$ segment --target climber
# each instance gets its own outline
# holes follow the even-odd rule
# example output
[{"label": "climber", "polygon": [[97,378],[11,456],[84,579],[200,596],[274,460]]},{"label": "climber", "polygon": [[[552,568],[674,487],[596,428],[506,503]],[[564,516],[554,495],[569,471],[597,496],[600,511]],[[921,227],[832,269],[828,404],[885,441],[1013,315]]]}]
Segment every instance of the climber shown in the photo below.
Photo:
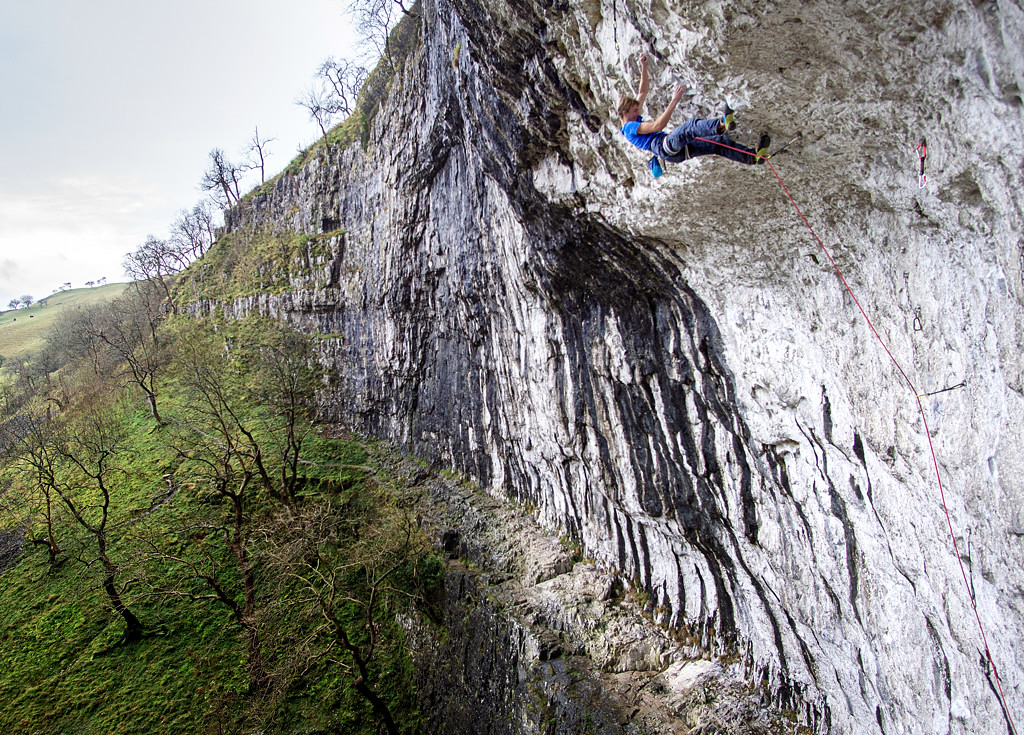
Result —
[{"label": "climber", "polygon": [[724,134],[735,127],[734,112],[726,102],[722,117],[711,119],[691,118],[668,134],[662,133],[686,90],[684,85],[678,83],[668,105],[658,118],[652,121],[644,121],[640,114],[650,88],[647,53],[640,55],[641,76],[637,99],[626,95],[621,98],[617,109],[622,126],[621,131],[635,147],[655,154],[648,164],[655,176],[661,176],[661,161],[681,162],[697,156],[714,154],[745,164],[763,163],[768,153],[771,137],[762,133],[756,152],[737,143]]}]

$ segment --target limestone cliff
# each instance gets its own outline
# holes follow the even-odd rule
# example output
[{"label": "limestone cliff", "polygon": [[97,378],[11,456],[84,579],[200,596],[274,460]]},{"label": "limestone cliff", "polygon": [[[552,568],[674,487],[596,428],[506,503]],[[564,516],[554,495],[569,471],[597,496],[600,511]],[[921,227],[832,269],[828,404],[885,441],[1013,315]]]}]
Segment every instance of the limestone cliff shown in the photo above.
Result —
[{"label": "limestone cliff", "polygon": [[[228,311],[262,311],[318,331],[339,379],[328,400],[333,418],[472,476],[492,494],[535,508],[541,521],[578,539],[587,553],[654,596],[662,623],[689,631],[708,653],[740,650],[748,676],[762,678],[814,728],[835,732],[996,733],[1008,730],[968,591],[970,585],[1014,720],[1024,719],[1024,509],[1024,317],[1024,252],[1021,204],[1024,12],[1016,2],[854,0],[845,3],[745,0],[735,3],[643,0],[425,0],[416,43],[373,120],[366,143],[324,148],[316,159],[230,214],[229,229],[329,233],[275,292],[237,299]],[[772,162],[893,354],[922,394],[966,382],[963,388],[922,398],[968,583],[961,576],[917,402],[767,166],[747,167],[710,157],[674,166],[655,180],[611,120],[617,95],[632,90],[640,51],[651,54],[653,115],[666,103],[675,79],[694,90],[675,117],[715,114],[724,99],[738,109],[737,140],[750,144],[765,129],[778,141],[803,137]],[[915,144],[928,137],[927,186],[919,188]]]}]

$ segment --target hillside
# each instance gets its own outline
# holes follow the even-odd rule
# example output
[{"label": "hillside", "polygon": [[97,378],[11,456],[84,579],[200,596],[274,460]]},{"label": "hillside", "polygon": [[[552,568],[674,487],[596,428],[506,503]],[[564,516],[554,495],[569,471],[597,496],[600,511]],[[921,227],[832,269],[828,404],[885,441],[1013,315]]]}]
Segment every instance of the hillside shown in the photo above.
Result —
[{"label": "hillside", "polygon": [[93,288],[75,289],[56,293],[41,300],[27,308],[0,312],[0,355],[5,357],[25,356],[40,348],[43,344],[45,335],[63,310],[82,308],[110,301],[125,291],[126,283],[104,285]]},{"label": "hillside", "polygon": [[[1024,211],[1020,206],[1024,117],[1024,10],[1018,2],[854,0],[818,1],[424,0],[404,22],[394,72],[374,76],[373,103],[228,213],[218,243],[179,280],[174,314],[154,374],[168,422],[146,412],[139,390],[78,398],[114,411],[128,451],[99,453],[119,461],[117,527],[134,531],[117,551],[135,561],[147,542],[163,556],[147,579],[126,561],[133,604],[171,626],[188,662],[141,640],[124,643],[174,662],[167,686],[183,693],[188,675],[215,690],[205,702],[182,693],[175,727],[199,718],[210,730],[288,732],[416,731],[452,735],[805,735],[809,733],[1014,735],[1024,715],[1024,434]],[[132,623],[91,586],[91,604],[67,607],[73,566],[44,581],[45,547],[34,544],[0,604],[23,616],[3,631],[5,656],[25,656],[0,685],[29,716],[54,710],[53,731],[87,727],[78,680],[53,695],[67,664],[77,676]],[[616,99],[636,91],[641,53],[651,58],[647,115],[656,117],[679,82],[689,89],[671,123],[736,108],[735,142],[752,144],[763,130],[793,147],[762,165],[744,166],[713,155],[674,164],[657,180],[617,129]],[[388,724],[348,651],[373,642],[379,626],[390,645],[371,682],[405,720]],[[284,429],[302,406],[312,452],[300,458]],[[419,558],[376,577],[386,539]],[[367,617],[364,593],[394,572],[393,594]],[[66,395],[36,403],[37,415],[72,421]],[[219,603],[219,625],[170,601]],[[48,644],[70,620],[84,653]],[[148,688],[144,714],[123,714],[132,725],[159,716]],[[928,138],[927,181],[921,181],[915,145]],[[93,705],[112,725],[123,699]],[[44,598],[17,597],[34,584],[46,584]],[[344,626],[366,619],[355,645]],[[301,401],[292,392],[292,375],[305,375]],[[99,360],[80,369],[106,375]]]},{"label": "hillside", "polygon": [[[194,314],[268,315],[323,337],[321,356],[338,374],[324,401],[332,419],[473,477],[494,496],[525,506],[650,598],[650,614],[699,648],[665,654],[664,667],[702,656],[722,666],[721,682],[764,683],[772,700],[818,731],[862,733],[1008,731],[1024,709],[1021,515],[1024,400],[1020,183],[1024,20],[1019,3],[927,2],[912,9],[895,2],[492,2],[438,0],[423,4],[421,40],[370,126],[369,143],[329,147],[229,214],[233,243],[303,235],[324,240],[255,273],[246,291],[216,295],[216,279],[198,272]],[[655,180],[612,120],[617,97],[636,88],[642,51],[651,57],[650,117],[659,114],[678,80],[692,92],[672,120],[717,113],[726,99],[738,110],[735,140],[750,145],[764,129],[780,142],[804,135],[768,166],[746,167],[711,156],[677,165]],[[915,147],[923,136],[930,143],[923,188]]]},{"label": "hillside", "polygon": [[[408,499],[372,452],[375,448],[334,428],[310,425],[311,382],[307,340],[264,322],[201,324],[167,318],[158,301],[146,302],[141,289],[125,300],[131,307],[105,314],[103,339],[83,329],[70,359],[53,373],[19,380],[0,407],[0,731],[45,733],[310,731],[375,732],[380,700],[412,730],[418,721],[411,657],[394,616],[417,620],[415,601],[429,610],[441,579],[442,564],[422,533],[409,522]],[[129,354],[115,335],[127,335],[146,304],[158,337],[133,342]],[[331,576],[319,578],[309,559],[321,560]]]}]

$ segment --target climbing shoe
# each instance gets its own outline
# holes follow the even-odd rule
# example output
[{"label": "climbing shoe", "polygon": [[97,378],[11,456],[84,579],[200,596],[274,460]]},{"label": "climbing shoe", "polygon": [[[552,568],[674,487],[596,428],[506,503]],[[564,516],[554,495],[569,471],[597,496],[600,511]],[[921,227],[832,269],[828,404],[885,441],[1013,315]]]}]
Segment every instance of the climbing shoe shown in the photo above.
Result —
[{"label": "climbing shoe", "polygon": [[656,178],[662,176],[663,172],[662,163],[658,156],[653,156],[648,162],[648,166],[652,174]]},{"label": "climbing shoe", "polygon": [[736,125],[734,119],[734,115],[735,111],[729,106],[728,102],[724,103],[723,115],[721,121],[725,131],[730,131],[735,129]]},{"label": "climbing shoe", "polygon": [[769,156],[768,151],[771,144],[771,137],[766,133],[762,133],[758,143],[756,151],[757,161],[758,164],[763,164]]}]

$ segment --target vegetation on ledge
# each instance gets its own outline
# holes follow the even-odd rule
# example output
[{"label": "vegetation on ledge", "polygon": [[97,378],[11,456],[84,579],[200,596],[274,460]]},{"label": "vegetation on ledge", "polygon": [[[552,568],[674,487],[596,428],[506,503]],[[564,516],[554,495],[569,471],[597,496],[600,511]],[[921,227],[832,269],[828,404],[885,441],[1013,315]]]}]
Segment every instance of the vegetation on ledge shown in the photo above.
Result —
[{"label": "vegetation on ledge", "polygon": [[314,235],[249,228],[236,230],[223,235],[206,254],[183,274],[175,293],[176,300],[183,303],[203,299],[227,300],[259,294],[278,294],[291,289],[290,278],[297,276],[309,276],[313,271],[325,268],[332,257],[339,237],[345,233],[341,229]]}]

